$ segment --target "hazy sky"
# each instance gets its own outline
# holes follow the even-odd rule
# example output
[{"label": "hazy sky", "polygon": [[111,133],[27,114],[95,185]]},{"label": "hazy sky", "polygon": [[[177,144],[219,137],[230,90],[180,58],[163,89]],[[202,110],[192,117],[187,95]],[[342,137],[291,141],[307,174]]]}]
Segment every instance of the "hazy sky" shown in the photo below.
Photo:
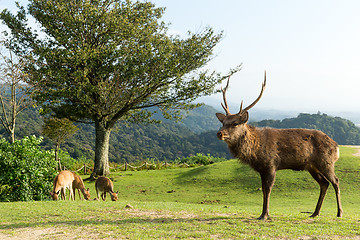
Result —
[{"label": "hazy sky", "polygon": [[[211,26],[217,31],[224,31],[224,38],[215,50],[216,56],[207,67],[227,74],[229,69],[243,62],[243,69],[232,77],[227,100],[234,103],[240,103],[244,99],[244,105],[250,104],[259,94],[265,69],[267,73],[267,87],[261,101],[257,104],[257,108],[275,109],[282,110],[334,112],[345,111],[351,111],[360,112],[360,5],[360,1],[356,0],[339,1],[335,0],[300,0],[296,1],[282,0],[222,0],[152,0],[157,6],[166,7],[163,21],[170,23],[170,31],[185,36],[187,31],[198,32],[206,26]],[[0,0],[0,8],[15,6],[11,1]],[[218,98],[220,103],[220,96],[213,96]]]},{"label": "hazy sky", "polygon": [[285,0],[260,1],[230,0],[219,1],[213,0],[183,0],[179,1],[159,0],[153,0],[156,4],[167,8],[164,17],[164,21],[172,23],[170,27],[172,31],[185,34],[187,30],[197,31],[209,25],[218,31],[223,30],[226,35],[216,49],[217,56],[211,63],[209,67],[226,73],[228,69],[243,62],[243,70],[233,76],[228,94],[228,100],[239,104],[243,98],[245,105],[250,103],[259,95],[265,69],[267,73],[267,87],[261,101],[257,104],[257,108],[267,108],[306,111],[360,111],[360,1],[310,0],[293,1]]}]

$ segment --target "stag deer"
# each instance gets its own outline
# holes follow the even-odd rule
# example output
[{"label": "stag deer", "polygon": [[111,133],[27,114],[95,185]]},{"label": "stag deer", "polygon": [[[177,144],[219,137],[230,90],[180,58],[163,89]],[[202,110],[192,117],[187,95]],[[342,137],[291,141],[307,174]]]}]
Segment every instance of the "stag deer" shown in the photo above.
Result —
[{"label": "stag deer", "polygon": [[112,182],[109,178],[101,176],[99,177],[98,177],[95,183],[95,187],[97,195],[97,200],[99,200],[100,199],[99,192],[102,192],[101,196],[103,201],[107,200],[106,199],[106,193],[108,192],[110,195],[112,201],[114,201],[118,200],[118,195],[117,197],[118,192],[114,192],[113,189],[114,186]]},{"label": "stag deer", "polygon": [[317,130],[303,129],[284,129],[262,128],[256,128],[247,124],[249,117],[248,111],[259,101],[263,94],[266,84],[266,71],[260,94],[254,102],[245,108],[242,108],[243,102],[241,103],[240,110],[237,114],[231,114],[227,103],[225,94],[228,89],[230,77],[228,78],[226,86],[222,91],[224,104],[220,103],[227,114],[216,113],[217,118],[223,125],[217,134],[218,138],[226,142],[231,153],[242,162],[249,165],[260,174],[262,183],[263,199],[263,208],[261,216],[257,219],[267,219],[269,216],[269,200],[272,187],[274,183],[277,170],[285,169],[302,170],[307,170],[320,186],[320,195],[314,213],[309,217],[314,217],[318,216],[330,181],[335,190],[337,202],[337,216],[342,217],[342,210],[340,196],[339,181],[334,172],[334,165],[339,157],[339,150],[336,142],[322,132]]},{"label": "stag deer", "polygon": [[63,170],[65,171],[61,171],[55,178],[54,181],[54,185],[52,193],[50,190],[49,192],[53,200],[57,200],[60,198],[58,197],[60,192],[63,200],[67,199],[66,198],[65,195],[66,189],[69,189],[70,193],[69,199],[74,200],[73,196],[73,192],[72,188],[73,182],[75,178],[73,173],[67,170]]},{"label": "stag deer", "polygon": [[90,198],[89,188],[87,189],[86,189],[82,179],[80,176],[75,173],[73,173],[74,177],[74,180],[72,185],[73,191],[74,200],[75,200],[76,192],[75,194],[76,188],[78,191],[79,197],[81,200],[81,197],[80,190],[83,195],[85,200],[89,200]]}]

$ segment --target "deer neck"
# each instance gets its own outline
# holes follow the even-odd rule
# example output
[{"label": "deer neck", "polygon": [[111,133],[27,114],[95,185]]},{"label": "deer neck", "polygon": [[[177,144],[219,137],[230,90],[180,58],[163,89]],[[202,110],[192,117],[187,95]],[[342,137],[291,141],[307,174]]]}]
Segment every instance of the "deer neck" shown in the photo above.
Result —
[{"label": "deer neck", "polygon": [[252,159],[256,158],[256,154],[259,144],[258,144],[256,128],[252,126],[245,124],[243,127],[242,131],[237,138],[237,140],[230,144],[229,145],[229,149],[232,154],[241,161],[245,163],[250,163]]}]

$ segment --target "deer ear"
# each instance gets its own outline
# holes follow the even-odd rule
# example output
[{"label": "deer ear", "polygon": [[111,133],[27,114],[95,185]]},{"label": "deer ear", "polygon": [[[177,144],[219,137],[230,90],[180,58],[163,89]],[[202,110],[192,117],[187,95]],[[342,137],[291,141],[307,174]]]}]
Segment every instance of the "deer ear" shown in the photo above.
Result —
[{"label": "deer ear", "polygon": [[226,117],[224,114],[220,113],[216,113],[216,115],[218,119],[222,124],[223,122]]},{"label": "deer ear", "polygon": [[249,115],[247,111],[243,112],[242,112],[239,117],[240,117],[240,121],[244,123],[246,123],[248,121],[249,117]]}]

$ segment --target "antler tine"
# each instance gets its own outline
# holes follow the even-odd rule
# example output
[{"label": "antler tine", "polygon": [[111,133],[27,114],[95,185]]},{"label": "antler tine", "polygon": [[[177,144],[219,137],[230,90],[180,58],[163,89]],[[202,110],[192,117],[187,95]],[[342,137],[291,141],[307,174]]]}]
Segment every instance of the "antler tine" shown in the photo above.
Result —
[{"label": "antler tine", "polygon": [[258,97],[253,103],[248,106],[243,110],[241,110],[241,108],[239,113],[241,113],[243,111],[247,111],[252,108],[252,107],[256,105],[256,104],[260,99],[261,98],[263,93],[266,86],[266,72],[265,70],[264,77],[264,82],[262,84],[262,88],[259,96]]},{"label": "antler tine", "polygon": [[[229,85],[230,75],[227,81],[226,87],[223,89],[222,87],[221,90],[223,94],[223,96],[224,104],[222,102],[221,105],[225,111],[226,113],[226,115],[230,115],[231,114],[227,103],[226,96],[226,92],[228,88]],[[225,107],[224,105],[225,104]]]}]

